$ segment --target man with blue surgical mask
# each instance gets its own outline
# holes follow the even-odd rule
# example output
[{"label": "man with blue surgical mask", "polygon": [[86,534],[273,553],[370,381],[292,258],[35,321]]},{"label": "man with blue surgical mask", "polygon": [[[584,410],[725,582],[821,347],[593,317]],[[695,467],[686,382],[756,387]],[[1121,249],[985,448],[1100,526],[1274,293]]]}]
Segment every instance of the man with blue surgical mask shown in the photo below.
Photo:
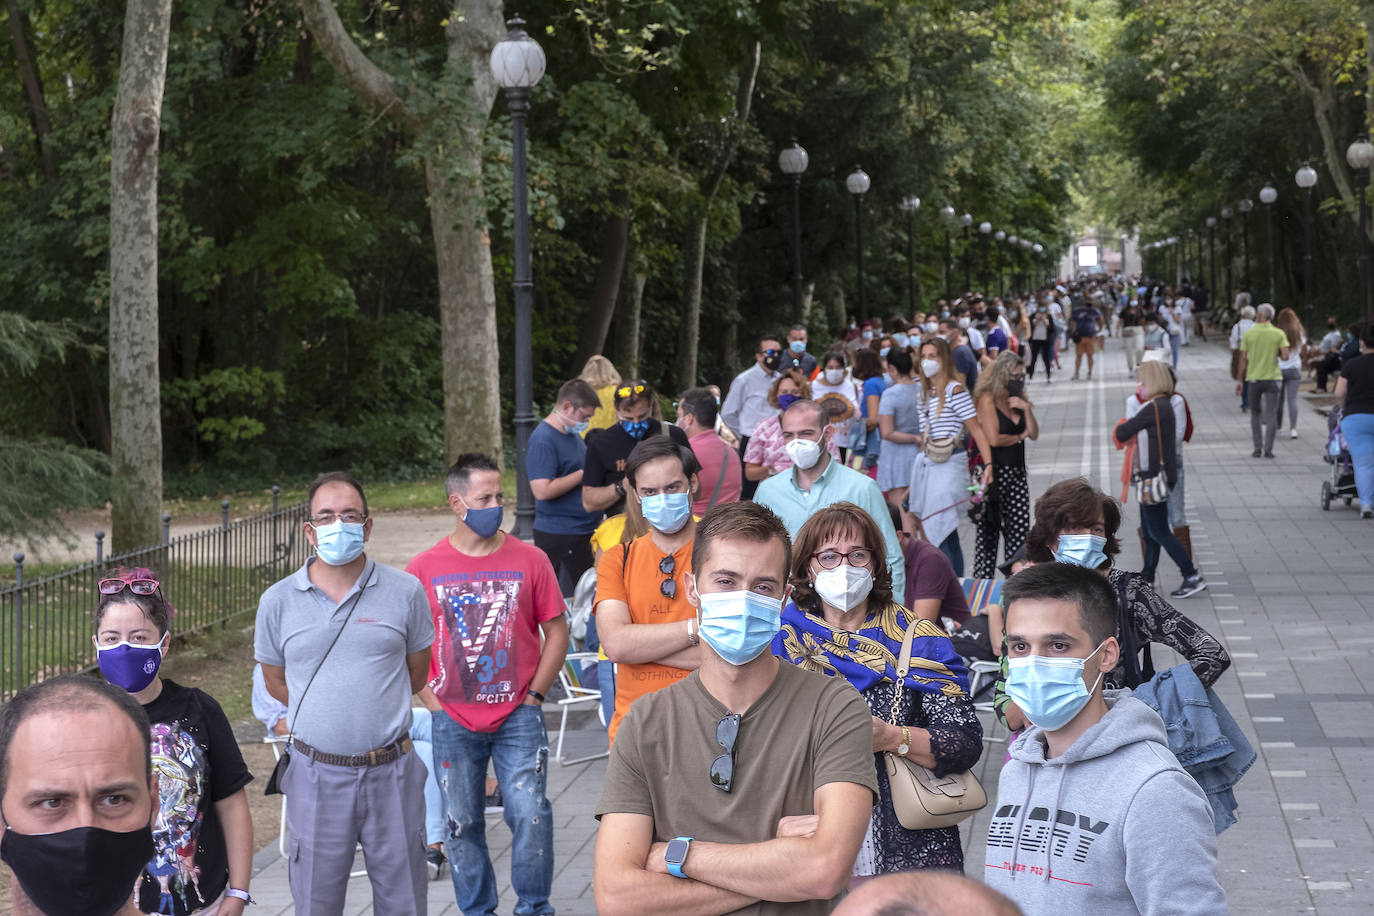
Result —
[{"label": "man with blue surgical mask", "polygon": [[589,435],[583,471],[581,497],[584,510],[590,513],[604,512],[609,517],[624,512],[626,491],[623,478],[627,459],[632,449],[639,443],[655,436],[666,436],[677,444],[690,447],[686,434],[680,429],[655,418],[656,392],[645,380],[628,380],[616,387],[612,395],[618,423],[608,429]]},{"label": "man with blue surgical mask", "polygon": [[1104,690],[1104,677],[1116,664],[1121,650],[1116,637],[1116,594],[1108,580],[1097,572],[1071,563],[1048,562],[1021,571],[1006,583],[1003,594],[1006,608],[1007,692],[1031,723],[1011,745],[999,778],[998,800],[988,827],[984,881],[1016,902],[1027,916],[1096,912],[1128,914],[1187,913],[1226,914],[1228,904],[1217,877],[1217,854],[1212,812],[1206,796],[1169,750],[1165,727],[1157,712],[1125,690]]},{"label": "man with blue surgical mask", "polygon": [[744,909],[762,916],[829,913],[846,887],[868,824],[876,788],[871,717],[860,695],[843,681],[782,664],[767,650],[779,626],[792,544],[780,519],[757,503],[739,502],[716,506],[696,525],[691,574],[683,578],[688,601],[697,609],[701,666],[685,679],[638,699],[624,718],[612,750],[596,815],[601,821],[596,843],[593,886],[599,912],[643,912],[647,900],[660,912],[729,912]]},{"label": "man with blue surgical mask", "polygon": [[510,884],[516,898],[516,913],[551,913],[550,895],[554,864],[552,806],[546,794],[548,743],[541,707],[567,655],[569,636],[565,606],[552,565],[544,552],[501,531],[504,514],[501,469],[487,454],[465,453],[445,473],[445,487],[455,520],[454,532],[411,560],[406,569],[424,586],[437,635],[429,682],[421,697],[432,712],[432,743],[435,770],[441,773],[449,826],[446,844],[457,904],[465,916],[495,913],[499,900],[499,887],[485,839],[486,776],[490,762],[503,792],[505,818],[513,833]]},{"label": "man with blue surgical mask", "polygon": [[[426,912],[426,861],[423,785],[426,772],[410,740],[412,695],[425,688],[435,630],[424,594],[414,577],[369,559],[364,550],[373,525],[361,483],[345,471],[319,475],[309,487],[304,535],[316,552],[299,571],[269,587],[261,597],[256,620],[254,653],[268,693],[286,706],[291,736],[288,767],[279,777],[281,791],[291,799],[286,819],[294,850],[287,867],[294,904],[300,913],[341,912],[358,842],[364,849],[376,912],[400,915]],[[395,799],[386,805],[367,804],[373,798]]]},{"label": "man with blue surgical mask", "polygon": [[616,664],[614,713],[607,725],[611,742],[631,704],[641,696],[682,680],[698,667],[701,653],[695,608],[688,602],[685,585],[697,523],[691,506],[699,491],[699,465],[694,453],[660,436],[639,443],[630,454],[626,467],[627,491],[650,529],[648,533],[607,550],[599,560],[594,610],[597,629],[608,659]]},{"label": "man with blue surgical mask", "polygon": [[535,501],[534,542],[549,558],[557,574],[562,595],[572,596],[579,579],[594,563],[590,539],[602,517],[601,511],[589,512],[582,505],[581,491],[587,447],[582,435],[600,403],[595,391],[584,379],[576,378],[564,383],[558,390],[554,409],[530,434],[526,455],[526,467]]},{"label": "man with blue surgical mask", "polygon": [[808,352],[808,333],[805,326],[798,324],[791,327],[787,333],[788,343],[788,349],[782,361],[782,368],[798,368],[809,380],[814,378],[818,367],[818,362],[814,356]]}]

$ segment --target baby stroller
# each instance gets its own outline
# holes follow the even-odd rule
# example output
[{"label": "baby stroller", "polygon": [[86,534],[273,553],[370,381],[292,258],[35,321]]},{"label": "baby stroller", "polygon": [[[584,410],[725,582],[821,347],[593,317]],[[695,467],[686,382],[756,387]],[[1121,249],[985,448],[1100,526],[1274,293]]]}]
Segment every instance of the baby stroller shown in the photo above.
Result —
[{"label": "baby stroller", "polygon": [[1321,509],[1328,510],[1333,499],[1342,498],[1347,506],[1351,505],[1356,493],[1352,458],[1341,430],[1341,408],[1337,406],[1332,408],[1328,418],[1329,436],[1323,460],[1330,466],[1330,478],[1323,482],[1321,492]]}]

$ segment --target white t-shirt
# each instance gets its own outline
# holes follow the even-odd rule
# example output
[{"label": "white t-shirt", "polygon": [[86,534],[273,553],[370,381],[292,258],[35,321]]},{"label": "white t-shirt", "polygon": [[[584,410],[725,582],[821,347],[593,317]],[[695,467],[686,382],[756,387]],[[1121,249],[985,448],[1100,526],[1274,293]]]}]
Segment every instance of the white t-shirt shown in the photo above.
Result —
[{"label": "white t-shirt", "polygon": [[1240,341],[1244,334],[1256,323],[1251,319],[1242,318],[1231,328],[1229,339],[1229,345],[1231,350],[1238,350],[1240,345]]},{"label": "white t-shirt", "polygon": [[1307,342],[1305,336],[1300,338],[1300,344],[1296,347],[1290,347],[1290,355],[1288,359],[1280,359],[1278,362],[1278,367],[1281,371],[1291,369],[1301,369],[1302,365],[1302,361],[1301,352],[1302,348]]}]

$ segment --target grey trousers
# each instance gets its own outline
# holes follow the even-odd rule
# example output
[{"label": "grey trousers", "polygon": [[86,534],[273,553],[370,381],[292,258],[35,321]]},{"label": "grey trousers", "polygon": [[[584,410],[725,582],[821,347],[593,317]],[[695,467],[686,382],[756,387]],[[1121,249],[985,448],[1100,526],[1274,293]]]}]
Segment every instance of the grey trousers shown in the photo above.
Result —
[{"label": "grey trousers", "polygon": [[344,911],[346,891],[357,845],[361,843],[373,897],[373,913],[382,916],[424,916],[427,912],[424,791],[426,768],[413,751],[390,763],[374,767],[352,768],[318,763],[302,754],[294,752],[282,786],[287,799],[288,875],[296,913],[302,916],[340,916]]},{"label": "grey trousers", "polygon": [[1280,380],[1256,380],[1248,382],[1253,447],[1266,453],[1272,453],[1278,422],[1278,415],[1280,404]]}]

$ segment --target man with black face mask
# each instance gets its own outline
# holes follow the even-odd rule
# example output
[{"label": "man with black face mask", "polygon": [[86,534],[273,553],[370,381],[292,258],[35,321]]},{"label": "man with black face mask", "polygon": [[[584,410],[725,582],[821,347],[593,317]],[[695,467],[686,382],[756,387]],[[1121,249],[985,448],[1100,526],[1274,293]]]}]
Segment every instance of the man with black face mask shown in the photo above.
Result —
[{"label": "man with black face mask", "polygon": [[11,889],[15,916],[131,916],[140,913],[131,900],[135,883],[154,851],[151,824],[158,805],[151,765],[149,721],[141,706],[126,691],[89,677],[71,675],[49,680],[21,691],[0,712],[0,818],[4,831],[0,844],[0,856],[12,869],[18,886]]}]

